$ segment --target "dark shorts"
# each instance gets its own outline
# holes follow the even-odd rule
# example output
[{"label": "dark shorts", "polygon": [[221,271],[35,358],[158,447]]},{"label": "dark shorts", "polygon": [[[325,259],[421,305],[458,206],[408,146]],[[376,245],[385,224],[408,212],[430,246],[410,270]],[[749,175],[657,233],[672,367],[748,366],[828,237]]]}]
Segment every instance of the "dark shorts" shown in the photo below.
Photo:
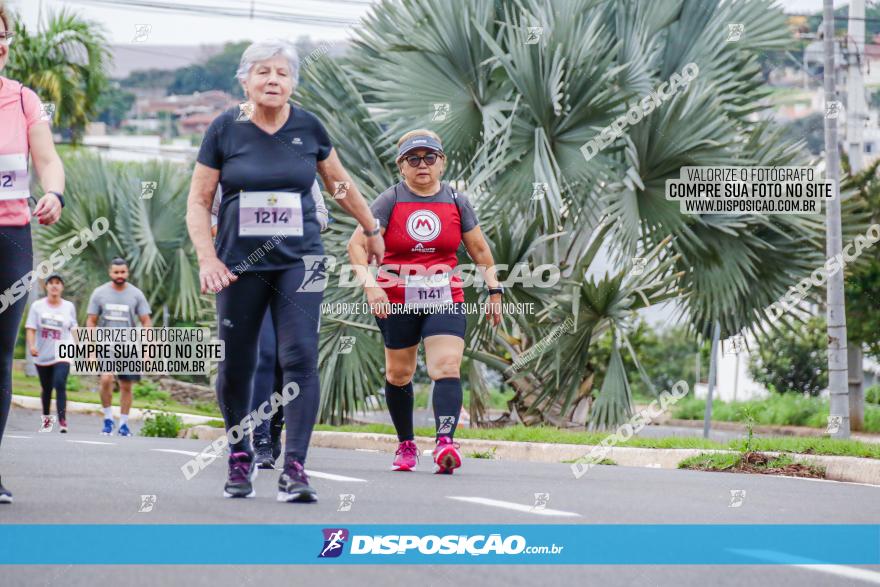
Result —
[{"label": "dark shorts", "polygon": [[448,306],[434,310],[425,309],[418,312],[389,314],[385,319],[375,318],[379,328],[382,333],[385,347],[391,349],[399,349],[408,348],[416,345],[425,338],[436,335],[450,335],[465,339],[467,317],[463,311],[463,304],[457,303],[452,307]]},{"label": "dark shorts", "polygon": [[133,381],[133,382],[141,380],[141,374],[116,374],[116,378],[120,381]]}]

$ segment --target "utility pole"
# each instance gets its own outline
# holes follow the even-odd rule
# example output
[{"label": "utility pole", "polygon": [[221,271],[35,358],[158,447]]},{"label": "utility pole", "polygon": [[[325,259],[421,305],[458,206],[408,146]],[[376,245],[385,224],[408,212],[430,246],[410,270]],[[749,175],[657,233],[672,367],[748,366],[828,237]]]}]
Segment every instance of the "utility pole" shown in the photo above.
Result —
[{"label": "utility pole", "polygon": [[720,338],[720,322],[716,320],[714,326],[711,347],[711,355],[708,380],[707,396],[704,417],[703,437],[707,439],[710,438],[713,397],[717,374],[717,368]]},{"label": "utility pole", "polygon": [[[864,168],[863,154],[863,129],[867,111],[864,99],[864,81],[862,76],[861,65],[865,57],[865,0],[851,0],[849,8],[848,35],[848,48],[847,106],[846,111],[848,152],[852,176]],[[864,415],[863,354],[860,342],[849,341],[847,346],[848,370],[849,408],[851,430],[859,430],[863,429]]]},{"label": "utility pole", "polygon": [[[828,375],[830,398],[829,431],[834,438],[849,438],[850,432],[846,347],[847,339],[845,309],[843,271],[838,271],[828,277],[827,289]],[[826,253],[829,258],[841,253],[842,241],[839,180],[840,181],[837,128],[837,118],[829,115],[831,104],[835,99],[834,20],[832,0],[823,0],[824,16],[824,87],[826,114],[824,119],[825,141],[826,177],[833,182],[834,198],[826,203]]]}]

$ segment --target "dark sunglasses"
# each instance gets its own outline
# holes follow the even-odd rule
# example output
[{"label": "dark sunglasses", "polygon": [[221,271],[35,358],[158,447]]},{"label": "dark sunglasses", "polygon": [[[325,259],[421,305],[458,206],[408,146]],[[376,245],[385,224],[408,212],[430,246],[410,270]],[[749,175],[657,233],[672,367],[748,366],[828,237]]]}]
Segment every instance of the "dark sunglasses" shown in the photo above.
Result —
[{"label": "dark sunglasses", "polygon": [[403,159],[413,168],[418,168],[423,160],[427,166],[433,166],[441,155],[434,153],[429,153],[423,156],[413,155],[407,156]]}]

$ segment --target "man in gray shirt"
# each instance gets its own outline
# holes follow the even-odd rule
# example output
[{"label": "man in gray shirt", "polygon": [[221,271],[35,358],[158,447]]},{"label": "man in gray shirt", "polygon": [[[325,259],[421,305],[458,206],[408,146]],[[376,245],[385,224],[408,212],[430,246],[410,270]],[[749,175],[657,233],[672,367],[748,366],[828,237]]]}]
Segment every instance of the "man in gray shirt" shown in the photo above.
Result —
[{"label": "man in gray shirt", "polygon": [[[111,281],[95,289],[90,299],[87,310],[87,327],[115,327],[132,328],[139,322],[145,329],[152,326],[149,303],[140,289],[127,282],[129,273],[126,261],[121,258],[114,258],[108,271]],[[101,434],[108,435],[112,434],[114,423],[112,412],[112,397],[114,376],[118,379],[120,390],[120,418],[118,434],[122,436],[132,436],[127,423],[132,401],[132,382],[140,379],[140,375],[134,374],[129,375],[123,374],[103,373],[100,378],[100,392],[104,415],[104,426]]]}]

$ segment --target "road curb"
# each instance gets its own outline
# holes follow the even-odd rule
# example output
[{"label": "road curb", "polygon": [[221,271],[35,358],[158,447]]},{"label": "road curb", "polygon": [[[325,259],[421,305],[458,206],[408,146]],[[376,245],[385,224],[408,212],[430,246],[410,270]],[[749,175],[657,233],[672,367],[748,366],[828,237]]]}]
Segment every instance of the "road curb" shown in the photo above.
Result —
[{"label": "road curb", "polygon": [[[771,425],[754,425],[753,432],[759,434],[767,434],[775,436],[821,437],[826,435],[825,429],[813,428],[803,426]],[[718,421],[712,420],[712,429],[746,433],[748,428],[746,424],[738,422]],[[691,428],[703,428],[703,420],[690,420],[669,418],[662,421],[663,425]],[[865,432],[852,432],[851,439],[869,443],[880,443],[880,434]]]},{"label": "road curb", "polygon": [[[101,404],[85,402],[68,401],[66,405],[66,412],[73,413],[102,414]],[[41,399],[37,397],[20,395],[12,395],[12,405],[18,407],[35,410],[42,410]],[[182,420],[184,424],[200,425],[213,420],[218,420],[218,418],[191,414],[176,413]],[[143,420],[146,410],[139,408],[132,407],[128,418],[133,421]],[[112,406],[114,416],[118,418],[120,414],[120,410],[119,406]],[[56,404],[53,398],[52,405],[52,411],[56,410]]]},{"label": "road curb", "polygon": [[[474,453],[491,454],[495,460],[509,460],[559,463],[585,457],[595,447],[590,445],[559,444],[468,439],[458,439],[463,456],[468,457]],[[880,485],[880,460],[845,456],[809,455],[789,453],[799,461],[826,467],[826,479]],[[612,447],[606,456],[620,466],[676,469],[681,460],[704,453],[730,453],[734,451],[699,449],[668,449],[625,447]],[[326,448],[375,450],[392,453],[397,449],[398,441],[395,436],[386,434],[315,431],[312,436],[311,446]],[[223,429],[200,425],[189,428],[183,432],[184,437],[212,441],[225,433]],[[433,446],[433,438],[416,437],[416,441],[423,450]],[[780,453],[765,452],[772,456]]]}]

